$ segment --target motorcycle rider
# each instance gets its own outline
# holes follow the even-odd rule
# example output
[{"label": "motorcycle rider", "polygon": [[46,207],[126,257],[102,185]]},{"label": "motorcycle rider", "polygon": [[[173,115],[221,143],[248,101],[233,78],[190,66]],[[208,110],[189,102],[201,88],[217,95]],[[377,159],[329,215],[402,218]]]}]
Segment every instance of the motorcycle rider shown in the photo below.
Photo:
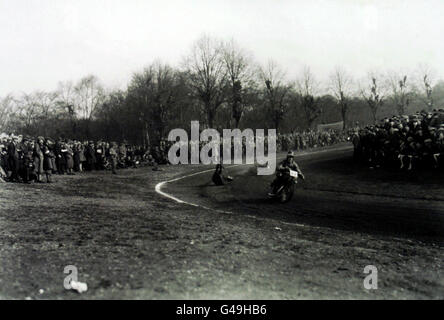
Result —
[{"label": "motorcycle rider", "polygon": [[[286,168],[296,171],[303,181],[304,179],[305,181],[305,177],[302,172],[300,168],[294,159],[294,153],[291,151],[289,151],[286,158],[280,163],[277,169],[278,170],[280,170]],[[274,187],[280,185],[281,183],[280,178],[276,177],[272,183],[271,182],[271,187],[272,191],[269,195],[274,195]]]},{"label": "motorcycle rider", "polygon": [[300,168],[294,159],[294,153],[291,151],[289,151],[286,158],[280,163],[278,169],[287,168],[291,169],[292,170],[297,171],[299,176],[304,180],[305,178]]}]

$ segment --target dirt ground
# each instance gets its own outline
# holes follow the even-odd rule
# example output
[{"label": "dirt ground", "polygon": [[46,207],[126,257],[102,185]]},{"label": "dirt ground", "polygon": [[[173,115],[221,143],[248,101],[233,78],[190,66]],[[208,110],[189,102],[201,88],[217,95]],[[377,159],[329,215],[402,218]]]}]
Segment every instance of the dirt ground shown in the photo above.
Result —
[{"label": "dirt ground", "polygon": [[[150,168],[120,170],[118,175],[102,172],[79,174],[75,176],[56,176],[56,184],[0,184],[0,297],[16,299],[318,299],[444,299],[444,189],[442,173],[391,173],[381,169],[373,170],[352,164],[350,147],[342,147],[298,155],[297,159],[308,180],[299,183],[293,200],[286,204],[271,203],[264,198],[272,176],[258,177],[253,166],[242,166],[228,169],[235,179],[230,186],[216,187],[209,184],[211,173],[198,174],[166,184],[161,190],[195,206],[179,203],[156,193],[155,186],[160,182],[196,173],[209,168],[204,166],[171,166],[155,172]],[[88,291],[82,295],[63,288],[64,268],[72,264],[79,269],[79,280],[88,283]],[[378,290],[368,290],[363,287],[365,265],[375,265],[378,269]]]}]

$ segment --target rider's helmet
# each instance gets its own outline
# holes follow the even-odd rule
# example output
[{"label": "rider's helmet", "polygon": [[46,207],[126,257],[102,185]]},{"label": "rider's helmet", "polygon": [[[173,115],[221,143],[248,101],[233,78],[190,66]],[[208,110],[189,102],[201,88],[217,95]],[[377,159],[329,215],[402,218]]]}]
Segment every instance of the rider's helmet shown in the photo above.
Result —
[{"label": "rider's helmet", "polygon": [[291,159],[294,158],[294,154],[293,151],[289,151],[287,154],[287,159]]}]

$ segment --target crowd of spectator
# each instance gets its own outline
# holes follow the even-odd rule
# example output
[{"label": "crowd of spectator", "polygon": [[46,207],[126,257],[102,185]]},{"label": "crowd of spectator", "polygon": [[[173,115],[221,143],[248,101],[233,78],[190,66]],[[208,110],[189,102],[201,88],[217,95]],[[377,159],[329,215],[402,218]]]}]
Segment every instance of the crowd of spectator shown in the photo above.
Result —
[{"label": "crowd of spectator", "polygon": [[167,154],[164,141],[158,146],[151,148],[145,148],[124,143],[120,143],[100,141],[83,141],[59,139],[55,141],[49,138],[39,137],[34,138],[26,136],[0,134],[0,179],[4,181],[29,183],[33,181],[51,183],[53,174],[66,175],[73,175],[77,172],[111,169],[116,174],[116,169],[121,168],[135,167],[146,164],[155,166],[167,163]]},{"label": "crowd of spectator", "polygon": [[[103,170],[110,170],[115,174],[117,169],[150,165],[157,169],[159,164],[168,164],[168,151],[172,142],[162,140],[159,145],[150,148],[122,143],[99,141],[87,141],[69,140],[60,138],[55,140],[41,136],[33,137],[10,134],[0,134],[0,181],[19,182],[29,183],[34,182],[41,183],[45,182],[49,183],[53,182],[53,175],[72,175],[86,171]],[[277,151],[302,150],[330,145],[348,140],[346,132],[331,129],[326,131],[320,131],[308,130],[300,132],[296,131],[288,134],[279,134],[276,141]],[[260,143],[264,143],[266,153],[268,148],[267,136]],[[243,143],[243,152],[246,148],[244,138]],[[200,149],[204,143],[204,142],[200,142]],[[191,152],[191,146],[187,150]],[[221,145],[225,141],[221,140]]]},{"label": "crowd of spectator", "polygon": [[432,112],[423,111],[410,115],[395,116],[383,119],[379,124],[368,126],[356,131],[352,138],[354,146],[354,160],[368,164],[370,168],[385,167],[410,171],[423,168],[444,168],[444,109],[439,109]]},{"label": "crowd of spectator", "polygon": [[318,131],[312,130],[298,131],[294,131],[288,134],[279,134],[277,138],[277,149],[280,151],[286,151],[293,150],[297,151],[309,149],[318,147],[322,147],[331,145],[347,141],[349,134],[347,131],[328,129],[329,130]]}]

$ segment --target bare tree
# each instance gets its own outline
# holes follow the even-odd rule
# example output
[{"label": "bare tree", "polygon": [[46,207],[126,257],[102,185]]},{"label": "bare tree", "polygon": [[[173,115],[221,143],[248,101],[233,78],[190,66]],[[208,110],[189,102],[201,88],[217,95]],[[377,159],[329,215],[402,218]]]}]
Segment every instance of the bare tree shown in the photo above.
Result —
[{"label": "bare tree", "polygon": [[86,120],[86,136],[89,137],[91,129],[90,124],[96,112],[104,101],[106,95],[105,94],[104,89],[100,83],[98,78],[94,75],[90,75],[83,78],[76,84],[74,88],[75,98],[75,109],[82,119]]},{"label": "bare tree", "polygon": [[232,116],[235,121],[235,128],[237,128],[244,112],[245,104],[245,87],[250,86],[252,82],[251,58],[232,40],[232,41],[225,43],[223,47],[223,61],[224,61],[226,70],[228,74],[229,86],[231,90],[231,94],[230,101],[232,109]]},{"label": "bare tree", "polygon": [[429,66],[425,65],[421,65],[419,68],[419,75],[418,79],[419,95],[420,99],[425,105],[429,111],[432,111],[434,107],[433,90],[433,86],[435,78],[435,74],[433,70]]},{"label": "bare tree", "polygon": [[8,126],[9,121],[14,111],[15,100],[13,96],[11,95],[7,95],[6,97],[2,98],[0,98],[0,131],[6,130],[9,129]]},{"label": "bare tree", "polygon": [[319,89],[319,85],[311,71],[309,67],[305,66],[303,70],[302,74],[296,83],[296,88],[299,98],[301,106],[304,112],[308,127],[311,128],[313,123],[321,114],[320,101],[319,97],[316,97]]},{"label": "bare tree", "polygon": [[407,108],[410,104],[412,96],[412,93],[410,85],[408,82],[408,75],[400,76],[396,74],[391,74],[388,78],[389,85],[391,89],[391,97],[396,107],[398,114],[401,115],[405,113]]},{"label": "bare tree", "polygon": [[93,75],[84,77],[80,80],[74,88],[76,105],[77,109],[82,119],[91,120],[95,112],[102,102],[105,96],[104,90],[97,77]]},{"label": "bare tree", "polygon": [[151,103],[151,98],[149,88],[154,80],[154,75],[149,68],[140,73],[134,73],[132,79],[128,87],[128,96],[127,100],[131,108],[132,112],[136,113],[140,122],[142,123],[142,139],[146,147],[150,144],[149,128],[150,130],[150,113],[149,111]]},{"label": "bare tree", "polygon": [[366,86],[361,86],[360,91],[361,95],[366,102],[370,109],[373,119],[373,123],[376,123],[377,119],[377,114],[380,108],[383,106],[385,97],[384,98],[384,93],[383,88],[378,85],[377,77],[375,73],[369,73],[368,77],[371,83],[364,85]]},{"label": "bare tree", "polygon": [[340,109],[341,114],[343,122],[343,129],[347,128],[346,127],[346,118],[350,103],[352,93],[352,89],[353,79],[347,73],[343,68],[337,67],[334,71],[330,76],[330,80],[331,90],[333,94]]},{"label": "bare tree", "polygon": [[265,68],[261,67],[259,69],[259,76],[264,86],[264,90],[269,112],[275,128],[278,131],[281,122],[287,110],[288,103],[287,100],[290,89],[290,85],[286,84],[284,79],[285,73],[274,61],[270,60]]},{"label": "bare tree", "polygon": [[434,102],[433,99],[433,95],[432,97],[433,90],[430,79],[429,78],[427,74],[423,76],[423,81],[425,94],[426,100],[426,105],[430,111],[433,109]]},{"label": "bare tree", "polygon": [[19,100],[17,113],[18,117],[22,123],[24,129],[29,130],[35,122],[39,116],[39,105],[37,100],[34,94],[29,94],[23,93]]},{"label": "bare tree", "polygon": [[[103,124],[103,131],[108,138],[113,137],[119,139],[125,136],[124,128],[128,126],[131,127],[132,125],[130,117],[128,117],[128,109],[126,104],[127,92],[120,90],[115,90],[109,92],[106,96],[105,100],[97,112],[97,118],[101,120]],[[76,123],[74,121],[72,123]]]},{"label": "bare tree", "polygon": [[209,127],[213,127],[215,116],[218,108],[226,101],[227,79],[227,72],[223,57],[223,48],[221,42],[204,35],[193,45],[191,54],[185,60],[185,64],[189,73],[190,83],[195,95],[202,103],[205,114],[206,112]]},{"label": "bare tree", "polygon": [[178,99],[178,90],[176,90],[177,84],[177,75],[175,70],[168,65],[157,62],[152,65],[149,72],[154,74],[153,80],[150,84],[149,90],[152,97],[152,106],[150,114],[153,124],[153,126],[158,134],[159,139],[164,138],[165,131],[168,124],[168,121],[171,116],[172,108],[181,99]]},{"label": "bare tree", "polygon": [[75,105],[75,92],[73,83],[70,81],[65,82],[59,82],[57,90],[57,101],[56,103],[59,108],[61,112],[66,112],[70,118],[75,118],[76,114]]},{"label": "bare tree", "polygon": [[35,103],[38,108],[39,117],[44,120],[47,120],[51,118],[55,113],[57,94],[56,92],[50,92],[38,91],[33,94],[33,99]]},{"label": "bare tree", "polygon": [[149,139],[148,130],[152,130],[156,133],[158,140],[164,138],[165,131],[172,116],[172,108],[182,101],[183,90],[179,87],[181,83],[178,72],[168,65],[163,64],[159,62],[155,62],[148,67],[141,73],[134,74],[128,89],[128,100],[131,104],[133,109],[138,115],[143,127],[143,132],[144,140],[148,143]]}]

